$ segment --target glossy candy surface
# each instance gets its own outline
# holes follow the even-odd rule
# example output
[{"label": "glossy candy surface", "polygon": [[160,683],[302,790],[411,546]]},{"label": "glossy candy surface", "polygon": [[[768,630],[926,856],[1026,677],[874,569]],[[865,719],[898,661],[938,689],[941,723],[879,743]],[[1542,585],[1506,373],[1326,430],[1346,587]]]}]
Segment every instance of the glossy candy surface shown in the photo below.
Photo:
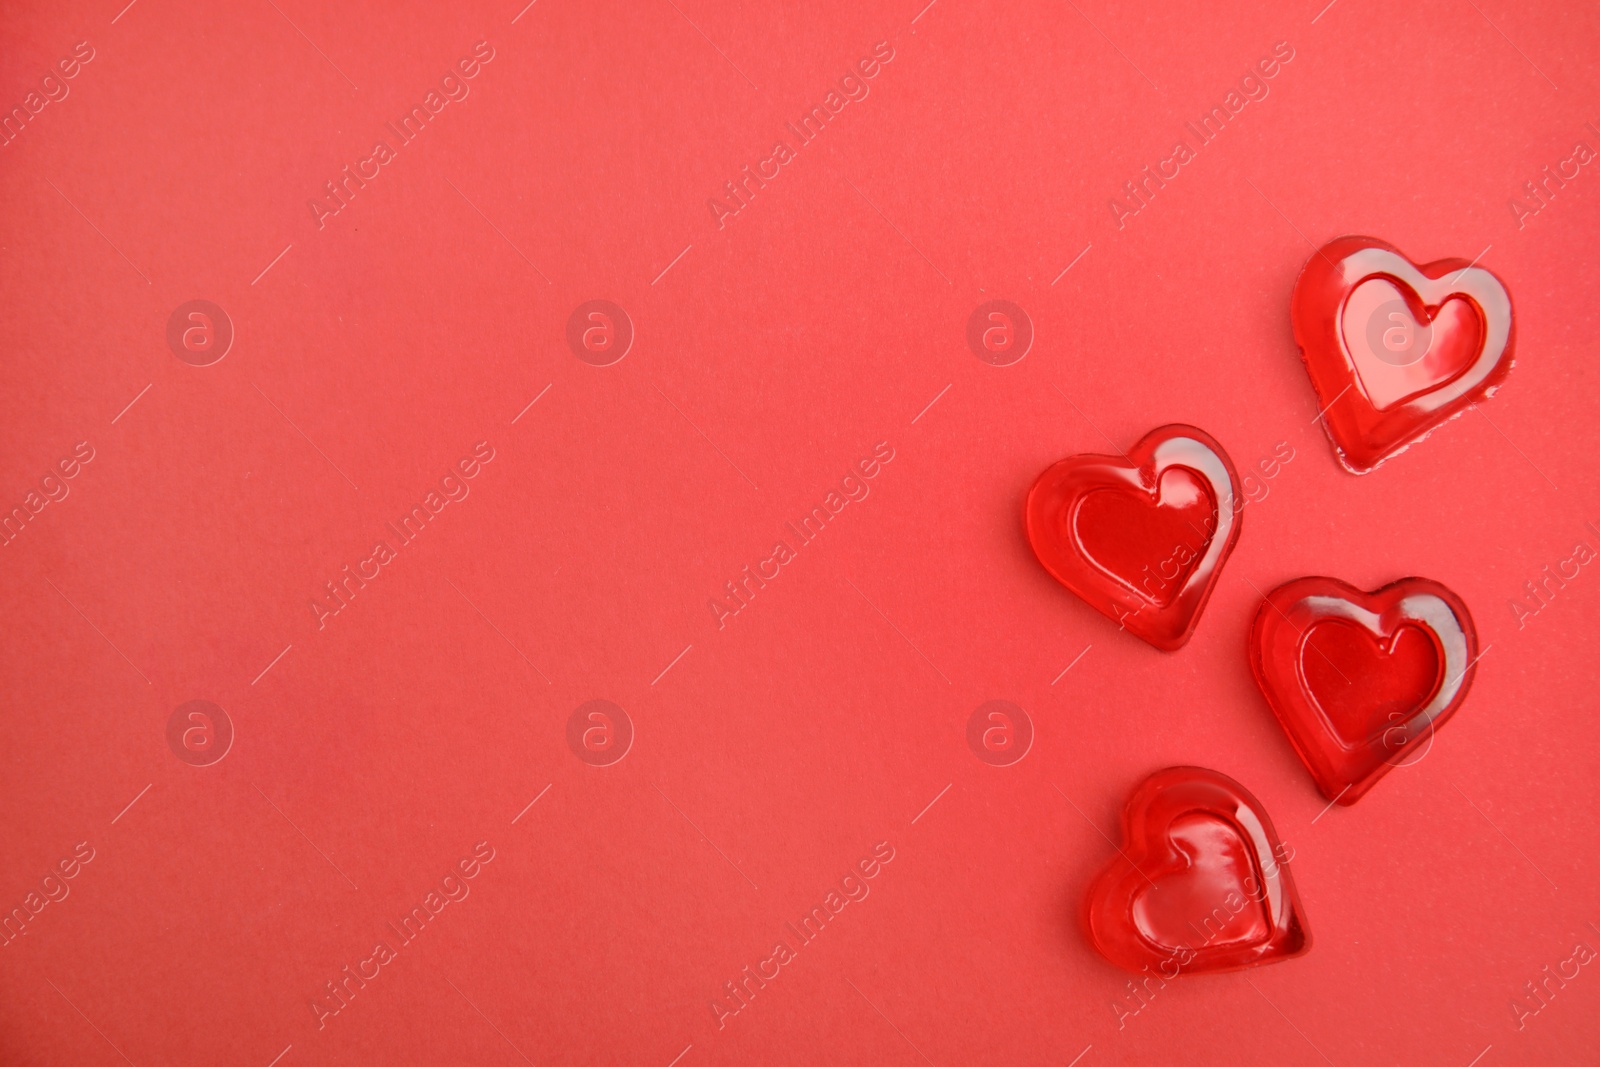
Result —
[{"label": "glossy candy surface", "polygon": [[1310,937],[1288,867],[1290,852],[1279,840],[1261,803],[1237,782],[1221,773],[1196,767],[1173,767],[1155,773],[1135,787],[1122,815],[1123,846],[1091,886],[1085,902],[1084,919],[1092,942],[1109,961],[1127,970],[1166,979],[1192,973],[1232,970],[1289,959],[1309,951]]},{"label": "glossy candy surface", "polygon": [[1178,649],[1189,639],[1221,566],[1239,536],[1242,499],[1236,494],[1237,472],[1219,443],[1195,427],[1173,424],[1154,429],[1122,456],[1083,454],[1067,458],[1044,470],[1029,492],[1025,508],[1026,533],[1035,554],[1047,571],[1075,594],[1137,636],[1166,651]]},{"label": "glossy candy surface", "polygon": [[1260,689],[1324,796],[1343,805],[1353,804],[1392,768],[1425,755],[1439,729],[1462,704],[1471,685],[1478,655],[1476,634],[1466,604],[1438,582],[1408,577],[1369,594],[1331,577],[1305,577],[1275,588],[1257,612],[1250,636],[1250,663]]},{"label": "glossy candy surface", "polygon": [[1391,245],[1370,237],[1342,237],[1323,247],[1308,260],[1297,281],[1290,303],[1294,334],[1318,397],[1323,422],[1339,462],[1355,474],[1369,471],[1498,388],[1513,364],[1514,332],[1510,294],[1494,274],[1461,259],[1445,259],[1417,267]]}]

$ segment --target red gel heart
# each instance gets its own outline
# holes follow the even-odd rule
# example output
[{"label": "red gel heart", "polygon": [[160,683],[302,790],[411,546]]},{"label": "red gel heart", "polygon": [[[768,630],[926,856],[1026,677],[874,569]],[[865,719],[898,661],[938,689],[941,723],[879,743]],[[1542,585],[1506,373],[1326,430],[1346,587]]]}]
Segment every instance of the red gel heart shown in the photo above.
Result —
[{"label": "red gel heart", "polygon": [[1049,573],[1083,600],[1154,646],[1171,652],[1188,641],[1222,564],[1239,535],[1241,501],[1236,494],[1237,474],[1225,451],[1213,438],[1192,426],[1167,425],[1150,432],[1124,456],[1076,455],[1054,464],[1040,475],[1028,494],[1025,510],[1026,533],[1037,558]]},{"label": "red gel heart", "polygon": [[1290,300],[1294,333],[1323,411],[1323,421],[1338,460],[1353,473],[1368,472],[1497,389],[1513,365],[1514,327],[1510,295],[1493,273],[1457,258],[1416,266],[1389,244],[1369,237],[1342,237],[1321,248],[1304,266]]},{"label": "red gel heart", "polygon": [[1478,652],[1475,630],[1467,606],[1443,585],[1421,578],[1405,578],[1370,594],[1330,577],[1306,577],[1275,588],[1255,615],[1250,644],[1251,669],[1262,692],[1325,797],[1344,805],[1354,804],[1388,771],[1431,744],[1434,734],[1462,704],[1473,680]]},{"label": "red gel heart", "polygon": [[1234,780],[1217,772],[1193,767],[1174,767],[1154,773],[1133,790],[1122,816],[1123,848],[1093,883],[1085,902],[1084,917],[1092,942],[1109,961],[1125,969],[1171,979],[1182,973],[1226,971],[1292,958],[1309,951],[1310,937],[1288,867],[1289,849],[1280,842],[1260,802]]}]

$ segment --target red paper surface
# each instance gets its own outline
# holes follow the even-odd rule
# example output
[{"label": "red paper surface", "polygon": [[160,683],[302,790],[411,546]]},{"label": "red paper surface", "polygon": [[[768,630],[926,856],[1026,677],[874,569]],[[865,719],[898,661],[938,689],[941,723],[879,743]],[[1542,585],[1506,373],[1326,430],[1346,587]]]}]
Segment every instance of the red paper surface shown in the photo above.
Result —
[{"label": "red paper surface", "polygon": [[[433,5],[111,3],[11,4],[0,17],[0,103],[22,109],[1,152],[0,504],[45,500],[0,552],[5,733],[0,903],[28,920],[0,952],[0,1062],[24,1064],[857,1063],[1593,1063],[1600,1059],[1600,975],[1576,946],[1600,946],[1594,725],[1599,582],[1574,549],[1597,550],[1597,171],[1573,145],[1600,146],[1594,10],[1496,1],[1151,7],[1100,3],[751,5],[674,0]],[[1472,695],[1425,756],[1348,810],[1326,807],[1250,680],[1244,640],[1262,592],[1317,572],[1371,588],[1412,573],[1445,582],[1470,604],[1485,652]],[[1501,393],[1365,478],[1337,468],[1289,330],[1288,294],[1312,248],[1344,232],[1380,235],[1418,261],[1473,256],[1507,283],[1517,307],[1517,365]],[[1135,782],[1172,763],[1219,769],[1259,796],[1288,846],[1315,945],[1306,957],[1247,973],[1179,979],[1140,1001],[1086,940],[1076,914]],[[1051,581],[1026,548],[1021,500],[1038,472],[1066,454],[1123,447],[1167,421],[1206,428],[1246,473],[1276,455],[1192,642],[1172,655],[1135,640]],[[635,334],[621,361],[594,367],[567,347],[568,315],[595,298],[624,307]],[[197,298],[224,308],[235,335],[223,360],[194,367],[168,347],[168,318]],[[1024,308],[1034,332],[1024,359],[1000,366],[968,349],[968,316],[995,298]],[[234,736],[222,761],[194,767],[167,742],[173,711],[196,699],[224,708]],[[626,710],[632,747],[608,767],[582,761],[567,741],[573,711],[598,698]],[[1021,761],[996,767],[968,748],[968,719],[993,699],[1024,708],[1032,737]],[[408,544],[388,531],[482,442],[492,455]],[[1282,42],[1284,61],[1208,144],[1189,130]],[[1194,155],[1136,213],[1109,204],[1183,138]],[[383,539],[394,553],[336,615],[310,605]],[[809,543],[790,531],[864,460],[876,472]],[[473,872],[410,943],[390,930],[464,859]],[[809,943],[789,931],[863,862],[875,873]],[[878,49],[880,58],[811,142],[787,130]],[[737,213],[707,207],[746,166],[778,170]],[[773,576],[722,623],[709,603],[747,568]],[[388,129],[432,90],[439,107],[410,142]],[[778,968],[737,1013],[723,983]]]}]

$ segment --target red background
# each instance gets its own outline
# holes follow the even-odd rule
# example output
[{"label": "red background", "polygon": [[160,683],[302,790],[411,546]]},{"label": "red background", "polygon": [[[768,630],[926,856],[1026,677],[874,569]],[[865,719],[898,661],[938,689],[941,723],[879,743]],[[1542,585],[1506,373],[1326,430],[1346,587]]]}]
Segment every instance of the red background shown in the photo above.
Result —
[{"label": "red background", "polygon": [[[1600,976],[1587,966],[1518,1031],[1510,1000],[1599,932],[1594,723],[1600,580],[1586,569],[1520,628],[1509,600],[1595,534],[1598,172],[1588,166],[1521,228],[1506,201],[1594,134],[1600,18],[1591,8],[1485,0],[1171,6],[899,0],[781,6],[681,0],[380,5],[112,3],[10,5],[0,19],[0,100],[10,109],[81,39],[96,56],[1,154],[0,495],[9,510],[80,440],[97,455],[0,555],[5,733],[0,905],[15,907],[80,840],[97,855],[0,955],[0,1061],[25,1064],[610,1063],[1240,1063],[1593,1063],[1600,1059]],[[1486,652],[1470,699],[1427,756],[1349,810],[1325,808],[1249,678],[1243,640],[1260,591],[1309,572],[1372,587],[1413,572],[1446,582],[1471,605]],[[1313,246],[1350,231],[1384,236],[1419,261],[1480,254],[1516,299],[1518,364],[1501,394],[1366,478],[1337,469],[1288,328],[1289,289]],[[1309,956],[1257,972],[1180,980],[1117,1028],[1125,979],[1087,944],[1074,915],[1135,781],[1174,762],[1220,769],[1257,793],[1288,843],[1315,944]],[[1296,455],[1244,514],[1243,533],[1191,644],[1169,656],[1130,638],[1051,582],[1021,538],[1021,496],[1046,464],[1172,420],[1207,428],[1244,470],[1287,441]],[[320,631],[307,603],[481,439],[496,450],[470,491]],[[881,40],[895,56],[833,124],[722,230],[705,203]],[[461,900],[321,1029],[307,1004],[482,839],[497,851]],[[306,204],[481,39],[496,51],[470,88],[320,231]],[[720,631],[706,603],[882,440],[896,456],[823,534]],[[1107,201],[1282,40],[1295,56],[1219,137],[1119,230]],[[896,858],[745,1010],[718,1028],[709,1003],[880,840]],[[1037,334],[1027,358],[1003,369],[978,361],[963,340],[971,309],[998,296],[1026,308]],[[628,309],[638,337],[621,363],[597,369],[566,349],[566,316],[599,296]],[[991,698],[1022,704],[1038,736],[1018,765],[986,766],[965,745],[967,716]],[[167,350],[167,316],[194,297],[225,307],[238,335],[223,361],[197,369]],[[566,718],[593,697],[625,707],[637,736],[621,763],[592,768],[567,749]],[[193,768],[166,747],[167,717],[192,698],[220,703],[238,734],[222,762]]]}]

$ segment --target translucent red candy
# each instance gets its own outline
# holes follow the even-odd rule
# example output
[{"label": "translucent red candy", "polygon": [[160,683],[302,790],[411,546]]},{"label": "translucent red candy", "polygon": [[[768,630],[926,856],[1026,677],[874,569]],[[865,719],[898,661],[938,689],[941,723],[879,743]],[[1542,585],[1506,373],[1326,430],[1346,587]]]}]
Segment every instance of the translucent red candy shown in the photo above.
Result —
[{"label": "translucent red candy", "polygon": [[1239,535],[1242,500],[1236,493],[1237,473],[1222,446],[1203,431],[1184,425],[1166,425],[1150,432],[1123,456],[1079,454],[1057,462],[1042,473],[1029,492],[1025,507],[1026,533],[1034,552],[1045,569],[1068,589],[1132,633],[1163,650],[1174,651],[1189,639],[1223,563]]},{"label": "translucent red candy", "polygon": [[1084,919],[1091,940],[1106,959],[1127,970],[1168,980],[1186,973],[1228,971],[1292,958],[1309,951],[1310,937],[1288,867],[1291,851],[1279,840],[1261,803],[1235,780],[1214,771],[1192,767],[1173,767],[1155,773],[1135,787],[1122,815],[1123,846],[1092,885],[1085,902]]},{"label": "translucent red candy", "polygon": [[1354,474],[1370,471],[1476,401],[1493,394],[1513,364],[1514,328],[1510,295],[1493,273],[1458,258],[1415,266],[1391,245],[1375,238],[1347,236],[1327,244],[1306,262],[1290,299],[1293,331],[1322,409],[1324,425],[1339,461]]},{"label": "translucent red candy", "polygon": [[1478,650],[1472,619],[1462,600],[1438,582],[1408,577],[1369,594],[1331,577],[1304,577],[1276,588],[1257,611],[1250,638],[1250,662],[1257,684],[1325,797],[1344,805],[1352,804],[1394,767],[1426,753],[1435,733],[1462,704],[1473,680]]}]

